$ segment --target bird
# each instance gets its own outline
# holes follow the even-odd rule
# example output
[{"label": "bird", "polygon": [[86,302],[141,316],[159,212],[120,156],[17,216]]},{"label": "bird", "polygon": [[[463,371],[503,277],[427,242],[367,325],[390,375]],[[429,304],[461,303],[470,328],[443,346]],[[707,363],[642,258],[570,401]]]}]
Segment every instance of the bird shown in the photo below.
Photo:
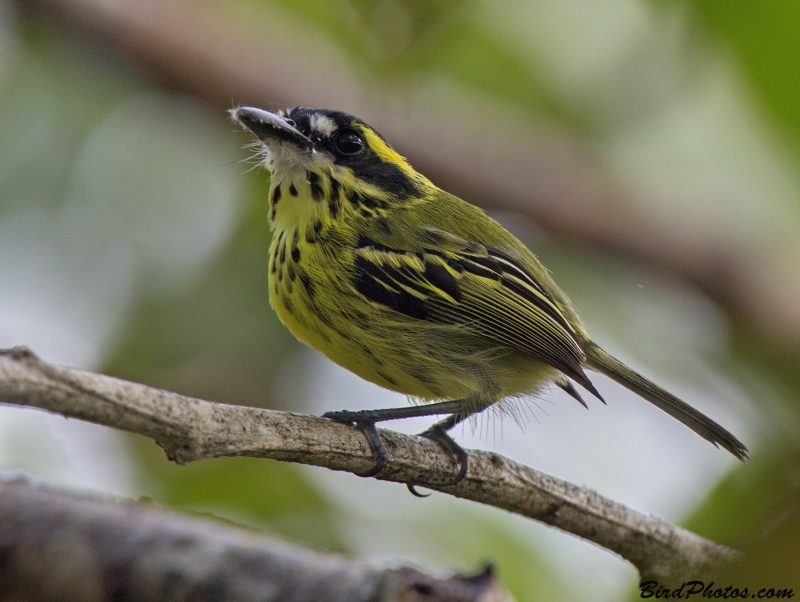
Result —
[{"label": "bird", "polygon": [[323,417],[353,425],[364,433],[374,455],[374,466],[359,476],[375,476],[390,459],[375,425],[382,421],[421,416],[446,415],[421,434],[450,451],[460,467],[451,484],[460,482],[468,472],[468,454],[447,434],[455,425],[505,399],[535,394],[553,383],[588,408],[576,384],[606,404],[586,373],[586,369],[604,374],[692,429],[695,433],[743,461],[748,457],[748,448],[721,425],[611,356],[591,339],[575,308],[531,250],[481,209],[437,187],[397,152],[380,133],[356,116],[337,110],[297,107],[275,112],[244,106],[230,110],[231,118],[252,135],[256,162],[270,173],[269,220],[273,233],[269,253],[269,297],[276,314],[294,336],[361,378],[419,401],[406,407],[371,410],[326,412]]}]

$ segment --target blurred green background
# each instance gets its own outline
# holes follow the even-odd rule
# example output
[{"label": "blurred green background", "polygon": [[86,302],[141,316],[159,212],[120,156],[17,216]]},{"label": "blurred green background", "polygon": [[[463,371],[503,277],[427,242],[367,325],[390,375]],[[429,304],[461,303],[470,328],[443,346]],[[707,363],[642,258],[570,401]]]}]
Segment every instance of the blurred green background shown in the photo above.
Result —
[{"label": "blurred green background", "polygon": [[[108,4],[92,0],[0,1],[0,347],[26,344],[48,361],[92,369],[207,399],[305,412],[401,405],[405,400],[361,381],[296,343],[271,312],[267,297],[267,174],[247,163],[246,137],[229,122],[223,109],[245,103],[278,108],[282,103],[327,105],[363,116],[436,182],[457,182],[460,168],[473,178],[456,193],[483,205],[536,251],[574,301],[597,341],[727,426],[750,446],[753,459],[743,466],[609,380],[595,379],[610,405],[586,411],[560,392],[548,392],[520,407],[521,424],[489,415],[456,435],[467,446],[489,448],[750,553],[750,562],[728,580],[738,587],[800,588],[800,402],[800,4],[786,0],[712,2],[705,0],[253,0]],[[438,569],[471,571],[490,560],[519,601],[636,599],[636,571],[605,551],[523,519],[437,494],[419,501],[398,486],[317,469],[243,458],[173,466],[151,441],[26,410],[0,407],[0,465],[91,489],[152,498],[157,503],[213,515],[316,547],[374,560],[407,560]],[[531,206],[508,203],[495,186],[504,150],[531,167],[531,182],[505,182],[540,200]],[[584,189],[585,204],[562,195],[569,185],[547,191],[537,174]],[[409,421],[397,429],[417,433],[427,421]],[[264,60],[275,76],[258,79]]]}]

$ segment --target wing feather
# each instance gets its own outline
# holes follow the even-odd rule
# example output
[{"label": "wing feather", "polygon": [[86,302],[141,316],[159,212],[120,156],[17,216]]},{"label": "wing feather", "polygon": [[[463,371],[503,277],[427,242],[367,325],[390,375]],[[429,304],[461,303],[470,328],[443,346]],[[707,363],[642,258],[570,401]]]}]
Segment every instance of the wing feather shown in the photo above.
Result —
[{"label": "wing feather", "polygon": [[525,267],[508,253],[431,228],[411,228],[404,224],[382,224],[380,231],[360,236],[356,244],[353,283],[358,291],[372,301],[413,319],[439,324],[452,324],[475,334],[522,351],[560,370],[584,386],[591,386],[582,369],[584,355],[579,338],[545,288]]}]

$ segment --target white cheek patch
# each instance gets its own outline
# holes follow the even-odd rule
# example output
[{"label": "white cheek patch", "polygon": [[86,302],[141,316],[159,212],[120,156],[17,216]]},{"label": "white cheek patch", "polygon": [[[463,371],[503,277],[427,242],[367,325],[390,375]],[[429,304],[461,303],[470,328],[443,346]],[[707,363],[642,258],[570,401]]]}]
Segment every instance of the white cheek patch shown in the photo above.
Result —
[{"label": "white cheek patch", "polygon": [[311,129],[312,129],[325,137],[329,137],[338,127],[332,119],[324,115],[316,114],[311,117],[310,124]]},{"label": "white cheek patch", "polygon": [[333,169],[333,161],[327,153],[314,151],[310,153],[303,149],[299,149],[291,143],[282,141],[269,141],[262,144],[262,165],[272,173],[272,177],[278,182],[286,180],[290,182],[305,181],[309,170],[326,173]]}]

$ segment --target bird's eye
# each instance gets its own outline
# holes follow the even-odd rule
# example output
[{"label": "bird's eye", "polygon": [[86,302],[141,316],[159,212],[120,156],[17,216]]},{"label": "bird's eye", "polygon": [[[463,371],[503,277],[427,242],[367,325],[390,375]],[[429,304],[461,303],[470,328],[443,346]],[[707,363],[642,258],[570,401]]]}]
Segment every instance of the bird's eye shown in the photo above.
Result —
[{"label": "bird's eye", "polygon": [[345,128],[336,131],[333,136],[332,140],[337,151],[344,155],[354,155],[360,153],[364,148],[364,142],[360,135],[353,129]]}]

